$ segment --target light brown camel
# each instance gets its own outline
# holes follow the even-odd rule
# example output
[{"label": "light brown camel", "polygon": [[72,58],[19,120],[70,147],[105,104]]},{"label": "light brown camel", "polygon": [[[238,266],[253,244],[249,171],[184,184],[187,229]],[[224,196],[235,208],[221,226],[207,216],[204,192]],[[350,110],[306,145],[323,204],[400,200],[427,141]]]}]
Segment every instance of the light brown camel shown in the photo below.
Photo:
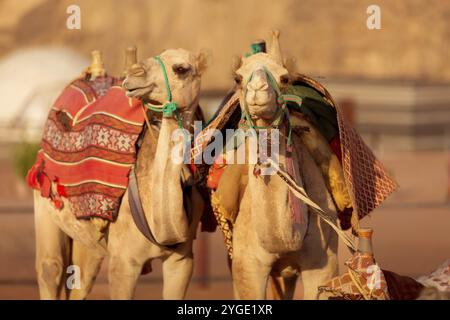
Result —
[{"label": "light brown camel", "polygon": [[[108,225],[96,218],[89,220],[77,220],[69,202],[64,200],[63,210],[56,210],[49,200],[40,196],[39,192],[34,192],[37,258],[36,265],[41,299],[57,299],[65,282],[66,268],[70,264],[79,266],[81,271],[81,288],[69,291],[69,298],[78,299],[85,298],[91,289],[104,257],[109,255],[109,278],[111,299],[129,299],[133,297],[137,280],[143,269],[149,270],[153,259],[162,259],[163,278],[164,282],[163,299],[183,299],[192,274],[193,262],[192,244],[203,207],[202,198],[194,187],[190,198],[193,214],[189,223],[183,205],[183,194],[180,179],[189,175],[189,171],[185,165],[172,162],[171,151],[176,141],[172,141],[172,133],[178,128],[178,123],[174,116],[163,117],[159,125],[153,125],[145,133],[141,147],[137,155],[136,173],[140,196],[146,217],[158,242],[166,244],[181,243],[173,248],[154,244],[145,238],[137,228],[132,218],[128,200],[128,190],[124,196],[116,221]],[[173,103],[177,103],[184,128],[190,128],[194,113],[198,105],[201,75],[205,70],[209,61],[207,53],[194,54],[182,49],[165,51],[159,56],[166,70]],[[168,101],[168,93],[162,67],[155,58],[151,58],[132,66],[123,84],[129,97],[138,97],[160,108]],[[70,244],[72,238],[74,244],[71,251]]]},{"label": "light brown camel", "polygon": [[[300,203],[299,215],[295,218],[290,208],[291,204],[288,187],[278,175],[255,175],[255,165],[247,163],[246,165],[228,165],[219,184],[218,193],[227,174],[227,170],[239,167],[246,179],[246,183],[241,185],[239,210],[233,228],[233,246],[232,275],[236,299],[266,299],[266,289],[269,276],[273,276],[277,284],[282,284],[283,298],[293,298],[297,276],[301,275],[303,282],[305,299],[316,299],[318,287],[338,273],[337,256],[338,237],[334,231],[304,204]],[[278,41],[279,32],[274,32],[272,44],[269,53],[260,52],[241,59],[235,65],[235,76],[242,112],[247,113],[246,126],[270,127],[279,122],[284,113],[279,111],[282,104],[275,89],[283,90],[289,83],[290,75],[283,62]],[[292,175],[297,177],[297,183],[303,185],[310,198],[324,210],[326,214],[336,221],[337,213],[331,196],[327,190],[322,174],[302,141],[301,135],[292,132],[293,151],[292,156],[293,170]],[[286,168],[289,160],[287,156],[287,143],[288,129],[285,119],[279,126],[280,132],[279,150],[280,156],[280,167]]]}]

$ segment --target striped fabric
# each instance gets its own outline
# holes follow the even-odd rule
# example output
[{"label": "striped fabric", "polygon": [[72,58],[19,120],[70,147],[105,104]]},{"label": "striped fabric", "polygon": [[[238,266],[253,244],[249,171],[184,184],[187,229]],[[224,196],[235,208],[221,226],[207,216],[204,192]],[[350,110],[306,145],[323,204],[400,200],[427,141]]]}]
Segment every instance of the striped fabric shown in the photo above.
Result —
[{"label": "striped fabric", "polygon": [[[365,217],[378,207],[398,188],[398,184],[388,173],[381,162],[377,159],[369,147],[367,146],[358,133],[352,126],[348,124],[344,118],[343,113],[338,104],[336,104],[328,91],[318,82],[304,75],[296,74],[296,81],[307,84],[321,93],[328,102],[332,106],[336,109],[337,118],[339,129],[339,141],[332,141],[332,146],[333,150],[340,149],[340,153],[337,153],[341,158],[346,184],[349,190],[353,205],[353,209],[357,214],[360,220]],[[333,143],[340,144],[340,148],[336,148]],[[347,212],[350,216],[347,219],[351,219],[351,212]]]},{"label": "striped fabric", "polygon": [[129,99],[122,88],[118,86],[119,80],[113,78],[107,83],[92,82],[78,79],[65,88],[54,104],[50,112],[45,126],[40,150],[37,157],[35,165],[30,171],[29,176],[36,176],[39,183],[30,183],[34,188],[41,189],[41,194],[49,198],[58,197],[52,190],[52,184],[57,184],[71,203],[78,218],[97,216],[112,221],[118,212],[120,201],[128,185],[128,175],[136,159],[136,142],[143,128],[144,120],[141,102],[136,99]]}]

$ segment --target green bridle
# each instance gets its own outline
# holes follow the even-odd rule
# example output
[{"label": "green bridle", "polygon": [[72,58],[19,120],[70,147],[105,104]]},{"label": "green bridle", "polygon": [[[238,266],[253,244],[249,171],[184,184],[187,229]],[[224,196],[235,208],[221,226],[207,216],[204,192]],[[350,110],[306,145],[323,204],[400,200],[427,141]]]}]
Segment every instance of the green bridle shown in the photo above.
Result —
[{"label": "green bridle", "polygon": [[[245,119],[247,125],[252,129],[256,131],[259,129],[269,129],[278,128],[283,121],[283,119],[286,119],[288,128],[287,144],[291,146],[291,137],[292,129],[289,118],[289,111],[287,107],[288,102],[296,103],[300,107],[302,103],[302,100],[299,96],[287,94],[283,94],[280,89],[276,81],[271,73],[264,66],[264,71],[271,87],[275,91],[276,97],[276,102],[277,110],[274,114],[268,126],[256,126],[253,121],[248,111],[248,106],[246,101],[246,97],[247,89],[243,93],[243,98],[242,119]],[[246,83],[247,84],[250,82],[253,76],[253,72]]]},{"label": "green bridle", "polygon": [[162,112],[164,117],[169,118],[175,115],[176,119],[177,119],[179,128],[183,128],[182,121],[180,113],[178,109],[178,105],[171,100],[173,99],[165,66],[162,60],[159,56],[155,56],[154,58],[159,64],[163,73],[167,95],[167,103],[161,108],[151,104],[148,102],[144,102],[144,105],[149,109],[156,112]]}]

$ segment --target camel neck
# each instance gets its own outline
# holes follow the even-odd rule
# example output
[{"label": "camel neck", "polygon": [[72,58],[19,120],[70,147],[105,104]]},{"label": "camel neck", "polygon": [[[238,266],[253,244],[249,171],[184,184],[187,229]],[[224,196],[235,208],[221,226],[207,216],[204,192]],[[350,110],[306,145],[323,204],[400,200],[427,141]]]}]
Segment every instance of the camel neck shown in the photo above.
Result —
[{"label": "camel neck", "polygon": [[[253,173],[254,167],[249,165],[248,178],[249,176],[248,188],[252,201],[250,206],[252,225],[263,247],[270,252],[289,252],[298,250],[301,246],[302,240],[304,236],[306,227],[305,223],[296,222],[292,214],[291,205],[288,186],[276,175],[256,176]],[[285,142],[281,139],[280,144],[280,166],[286,167],[287,150]],[[295,155],[294,162],[298,161],[297,156]],[[298,167],[296,168],[299,177]]]},{"label": "camel neck", "polygon": [[[149,131],[145,134],[143,143],[138,154],[136,171],[140,196],[145,215],[156,240],[160,243],[166,245],[170,245],[186,241],[188,237],[189,225],[188,221],[183,205],[183,194],[180,180],[182,171],[184,164],[179,161],[174,161],[173,154],[179,146],[177,141],[173,139],[175,131],[180,129],[178,121],[173,117],[162,117],[159,132],[155,135],[155,131],[151,133]],[[189,128],[197,103],[185,109],[182,114],[183,128]]]}]

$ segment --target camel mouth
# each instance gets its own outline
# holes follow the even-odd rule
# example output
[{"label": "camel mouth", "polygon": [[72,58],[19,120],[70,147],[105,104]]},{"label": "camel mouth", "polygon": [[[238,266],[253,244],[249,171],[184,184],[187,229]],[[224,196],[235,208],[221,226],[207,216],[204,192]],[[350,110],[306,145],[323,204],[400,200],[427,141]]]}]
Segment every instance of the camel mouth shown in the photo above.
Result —
[{"label": "camel mouth", "polygon": [[147,93],[147,92],[151,89],[147,87],[136,87],[138,88],[127,89],[126,92],[127,97],[132,97],[141,96]]},{"label": "camel mouth", "polygon": [[270,108],[273,103],[274,103],[272,95],[262,95],[264,96],[258,95],[260,96],[250,97],[246,96],[245,99],[248,106],[255,109],[261,109]]},{"label": "camel mouth", "polygon": [[271,101],[269,100],[267,101],[257,101],[250,104],[249,103],[249,107],[263,108],[267,108],[270,107],[270,103]]},{"label": "camel mouth", "polygon": [[271,101],[264,103],[261,102],[257,103],[256,102],[248,105],[249,112],[252,114],[257,115],[265,114],[269,112],[272,112],[273,108],[270,102]]},{"label": "camel mouth", "polygon": [[160,102],[160,101],[152,99],[148,99],[148,101],[147,99],[148,103],[153,104],[151,105],[161,106],[164,104]]},{"label": "camel mouth", "polygon": [[271,119],[276,111],[270,103],[261,104],[253,103],[252,105],[248,105],[248,109],[249,115],[253,120],[262,119]]}]

